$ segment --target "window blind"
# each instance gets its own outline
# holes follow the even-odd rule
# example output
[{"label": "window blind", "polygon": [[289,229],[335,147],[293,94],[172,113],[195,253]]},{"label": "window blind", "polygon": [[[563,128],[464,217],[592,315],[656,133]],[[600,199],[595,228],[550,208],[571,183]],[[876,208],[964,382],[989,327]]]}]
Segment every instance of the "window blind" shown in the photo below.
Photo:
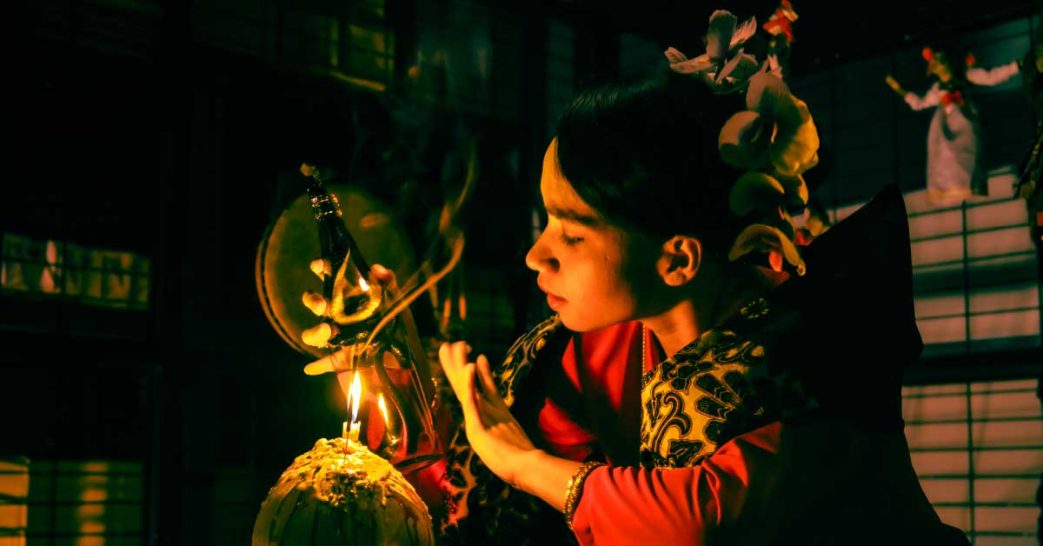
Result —
[{"label": "window blind", "polygon": [[1016,380],[975,382],[906,387],[903,392],[903,410],[912,460],[925,492],[943,521],[966,531],[976,546],[1030,546],[1038,544],[1036,535],[1040,510],[1035,499],[1043,474],[1043,422],[1037,391],[1037,378]]}]

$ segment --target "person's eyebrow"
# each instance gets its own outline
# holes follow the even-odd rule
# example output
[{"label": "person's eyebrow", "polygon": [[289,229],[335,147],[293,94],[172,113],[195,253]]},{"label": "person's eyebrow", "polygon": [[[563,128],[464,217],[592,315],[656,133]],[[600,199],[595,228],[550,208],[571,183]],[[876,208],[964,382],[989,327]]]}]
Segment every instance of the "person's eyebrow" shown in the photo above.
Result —
[{"label": "person's eyebrow", "polygon": [[563,209],[555,207],[549,207],[546,209],[548,214],[557,218],[574,222],[587,226],[593,227],[602,223],[601,219],[593,215],[580,213],[570,209]]}]

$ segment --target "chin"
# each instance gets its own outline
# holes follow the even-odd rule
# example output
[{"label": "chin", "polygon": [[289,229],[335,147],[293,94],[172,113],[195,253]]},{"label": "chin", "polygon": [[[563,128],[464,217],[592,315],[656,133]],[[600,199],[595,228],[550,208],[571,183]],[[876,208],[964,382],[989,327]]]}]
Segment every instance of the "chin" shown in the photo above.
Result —
[{"label": "chin", "polygon": [[596,320],[591,317],[579,317],[571,316],[567,311],[563,311],[558,313],[563,325],[568,329],[574,332],[582,333],[600,329],[613,324],[613,322],[606,322],[603,320]]}]

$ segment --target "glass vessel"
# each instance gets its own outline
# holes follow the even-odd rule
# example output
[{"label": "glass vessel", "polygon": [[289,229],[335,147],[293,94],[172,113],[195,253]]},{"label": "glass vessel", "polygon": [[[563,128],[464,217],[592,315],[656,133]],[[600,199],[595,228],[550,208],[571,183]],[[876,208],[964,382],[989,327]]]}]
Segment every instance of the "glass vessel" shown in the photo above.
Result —
[{"label": "glass vessel", "polygon": [[440,442],[433,425],[431,406],[434,388],[428,364],[408,308],[389,318],[396,296],[388,287],[369,279],[370,268],[346,226],[336,196],[326,190],[321,174],[316,167],[305,164],[300,171],[308,180],[307,192],[317,225],[322,259],[317,269],[323,280],[322,336],[327,337],[326,348],[339,360],[336,366],[338,377],[348,394],[349,421],[345,423],[345,433],[388,461],[407,476],[427,466],[441,456]]}]

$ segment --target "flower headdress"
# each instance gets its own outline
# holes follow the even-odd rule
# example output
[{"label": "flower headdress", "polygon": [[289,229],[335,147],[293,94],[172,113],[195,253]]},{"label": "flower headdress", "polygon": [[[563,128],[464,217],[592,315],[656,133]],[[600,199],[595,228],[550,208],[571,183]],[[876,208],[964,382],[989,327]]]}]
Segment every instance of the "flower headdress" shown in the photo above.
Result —
[{"label": "flower headdress", "polygon": [[699,77],[718,92],[728,92],[741,90],[747,79],[761,68],[754,56],[743,52],[742,46],[757,30],[756,19],[752,17],[739,25],[737,17],[727,10],[717,10],[711,15],[706,40],[706,53],[691,59],[675,48],[669,47],[665,52],[671,68],[676,72]]},{"label": "flower headdress", "polygon": [[[710,35],[728,28],[727,24],[714,25],[715,21],[736,21],[735,16],[725,11],[716,11],[711,17],[707,54],[691,61],[675,62],[677,50],[671,47],[665,53],[674,71],[700,77],[720,93],[746,89],[746,110],[735,113],[725,123],[718,136],[719,151],[723,162],[747,172],[738,178],[729,195],[731,213],[751,222],[739,235],[729,251],[728,260],[735,261],[753,252],[766,252],[773,269],[781,271],[784,262],[789,263],[799,276],[805,273],[805,265],[794,243],[795,229],[790,213],[804,208],[808,201],[808,189],[802,174],[818,163],[819,136],[806,104],[794,96],[779,76],[760,70],[738,70],[742,66],[757,66],[756,58],[730,48],[731,60],[726,60],[719,49],[711,53],[710,44],[720,44],[720,34],[713,40]],[[746,24],[755,24],[752,19],[743,25],[744,35],[738,43],[747,40]],[[721,73],[728,65],[733,68],[727,73]],[[705,63],[710,63],[711,69],[703,69]],[[722,67],[714,73],[712,66]]]}]

